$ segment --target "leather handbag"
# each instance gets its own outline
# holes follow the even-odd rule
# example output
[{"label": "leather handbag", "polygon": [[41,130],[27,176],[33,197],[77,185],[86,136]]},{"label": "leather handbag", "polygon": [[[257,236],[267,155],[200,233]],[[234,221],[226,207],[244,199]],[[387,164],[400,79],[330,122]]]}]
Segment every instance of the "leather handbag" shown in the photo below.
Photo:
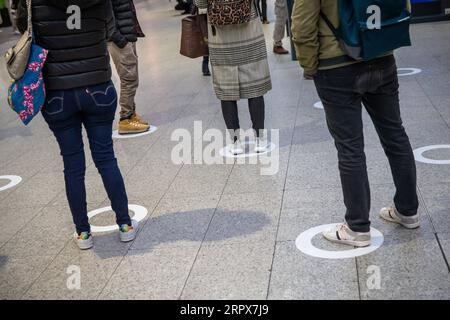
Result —
[{"label": "leather handbag", "polygon": [[4,56],[6,61],[6,66],[9,74],[11,78],[15,80],[19,80],[23,75],[27,66],[30,54],[33,39],[32,14],[32,9],[31,4],[32,0],[27,0],[28,21],[28,25],[27,29],[18,41],[15,46],[11,48],[6,52]]},{"label": "leather handbag", "polygon": [[198,14],[198,10],[195,9],[196,13],[182,19],[182,28],[181,39],[180,54],[187,57],[192,58],[196,58],[209,55],[208,42],[207,19],[207,14]]}]

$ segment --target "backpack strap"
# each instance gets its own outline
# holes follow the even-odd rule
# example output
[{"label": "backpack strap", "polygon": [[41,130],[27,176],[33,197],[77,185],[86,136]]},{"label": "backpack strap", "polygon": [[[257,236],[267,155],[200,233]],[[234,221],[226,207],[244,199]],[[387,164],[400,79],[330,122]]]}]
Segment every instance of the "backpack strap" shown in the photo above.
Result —
[{"label": "backpack strap", "polygon": [[334,26],[327,16],[321,11],[320,10],[320,15],[321,17],[326,23],[331,30],[334,36],[338,39],[339,39],[339,35],[338,31]]},{"label": "backpack strap", "polygon": [[361,52],[361,48],[359,47],[353,47],[346,44],[337,28],[336,28],[327,16],[323,13],[321,9],[320,10],[320,15],[321,17],[326,23],[331,30],[334,36],[338,42],[341,48],[345,53],[347,55],[354,60],[360,60]]}]

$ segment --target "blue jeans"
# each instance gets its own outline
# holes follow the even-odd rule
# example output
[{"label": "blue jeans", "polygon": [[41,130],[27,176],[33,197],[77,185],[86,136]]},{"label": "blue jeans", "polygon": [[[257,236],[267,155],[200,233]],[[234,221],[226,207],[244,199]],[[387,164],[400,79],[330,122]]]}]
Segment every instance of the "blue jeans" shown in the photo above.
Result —
[{"label": "blue jeans", "polygon": [[116,221],[118,225],[125,224],[131,224],[128,208],[128,202],[123,179],[114,154],[112,135],[112,127],[117,105],[117,94],[113,84],[111,81],[97,85],[67,90],[56,90],[47,92],[47,99],[42,111],[44,118],[57,139],[63,159],[66,193],[77,232],[91,232],[87,214],[85,179],[85,169],[86,171],[84,148],[82,136],[82,124],[86,130],[93,160],[101,176],[113,209],[116,214]]},{"label": "blue jeans", "polygon": [[394,56],[388,56],[371,61],[359,63],[344,67],[328,70],[320,70],[314,78],[316,87],[324,106],[328,128],[335,141],[338,154],[340,175],[344,199],[347,210],[345,218],[350,228],[357,232],[368,232],[370,228],[369,214],[370,208],[370,189],[365,158],[362,114],[362,104],[371,117],[381,143],[389,162],[396,190],[394,198],[394,203],[399,213],[406,216],[416,215],[418,208],[418,198],[416,188],[417,182],[415,160],[409,139],[402,124],[399,101],[399,87],[396,64]]}]

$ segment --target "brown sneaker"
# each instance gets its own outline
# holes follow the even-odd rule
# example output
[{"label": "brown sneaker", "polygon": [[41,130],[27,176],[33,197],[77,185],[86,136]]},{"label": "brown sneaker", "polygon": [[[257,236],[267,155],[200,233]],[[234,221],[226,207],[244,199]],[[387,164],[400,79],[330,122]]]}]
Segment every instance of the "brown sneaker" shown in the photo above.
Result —
[{"label": "brown sneaker", "polygon": [[149,125],[150,124],[146,121],[142,120],[142,118],[140,118],[135,112],[131,117],[130,119],[138,122],[145,125]]},{"label": "brown sneaker", "polygon": [[129,119],[126,119],[119,121],[119,126],[118,133],[121,134],[134,134],[141,133],[145,132],[149,130],[150,126],[148,125],[143,124],[135,120]]},{"label": "brown sneaker", "polygon": [[276,54],[282,55],[289,54],[289,51],[283,48],[283,46],[274,46],[273,51]]}]

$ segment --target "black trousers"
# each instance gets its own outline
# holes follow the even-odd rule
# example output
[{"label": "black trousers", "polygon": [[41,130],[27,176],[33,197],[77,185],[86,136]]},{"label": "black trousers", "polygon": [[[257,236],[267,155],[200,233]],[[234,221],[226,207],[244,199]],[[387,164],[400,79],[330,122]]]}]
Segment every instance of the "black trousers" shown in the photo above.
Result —
[{"label": "black trousers", "polygon": [[[265,114],[265,108],[264,97],[260,95],[260,97],[248,99],[249,110],[252,122],[252,128],[256,131],[256,135],[259,137],[261,134],[261,130],[265,129],[264,128]],[[238,112],[237,101],[221,101],[222,112],[228,130],[233,131],[240,129],[239,119]],[[236,140],[238,136],[234,135],[234,139]]]},{"label": "black trousers", "polygon": [[258,4],[259,10],[261,14],[261,20],[263,21],[267,21],[267,0],[258,0]]},{"label": "black trousers", "polygon": [[338,154],[340,175],[344,199],[347,210],[345,218],[350,228],[357,232],[366,232],[370,230],[369,212],[370,208],[370,190],[367,172],[364,145],[362,115],[362,104],[364,105],[373,122],[390,165],[396,191],[394,198],[395,206],[400,213],[407,216],[416,215],[418,207],[418,200],[416,188],[416,170],[415,161],[409,139],[402,124],[399,105],[399,99],[397,69],[394,56],[389,56],[367,62],[363,62],[340,68],[319,71],[314,79],[317,90],[324,106],[328,128],[334,139]]}]

